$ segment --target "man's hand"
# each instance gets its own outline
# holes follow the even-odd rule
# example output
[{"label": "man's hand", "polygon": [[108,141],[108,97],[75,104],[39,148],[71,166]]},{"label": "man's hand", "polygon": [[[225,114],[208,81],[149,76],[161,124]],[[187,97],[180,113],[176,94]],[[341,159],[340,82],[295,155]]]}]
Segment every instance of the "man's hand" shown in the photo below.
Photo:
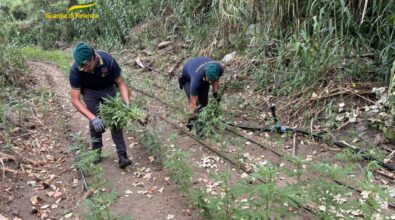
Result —
[{"label": "man's hand", "polygon": [[96,117],[92,120],[90,121],[92,122],[90,122],[96,132],[104,132],[105,128],[103,121],[100,118]]},{"label": "man's hand", "polygon": [[197,117],[196,113],[191,113],[188,118],[188,120],[186,126],[189,130],[190,131],[191,131],[197,119]]},{"label": "man's hand", "polygon": [[217,103],[219,103],[221,100],[221,96],[217,93],[219,92],[214,92],[213,95],[214,98]]},{"label": "man's hand", "polygon": [[93,120],[96,116],[91,112],[87,109],[87,108],[81,101],[80,96],[81,98],[81,93],[80,89],[72,89],[71,92],[71,101],[74,107],[81,113],[89,120]]},{"label": "man's hand", "polygon": [[190,132],[192,130],[194,125],[196,121],[196,119],[188,119],[186,126]]}]

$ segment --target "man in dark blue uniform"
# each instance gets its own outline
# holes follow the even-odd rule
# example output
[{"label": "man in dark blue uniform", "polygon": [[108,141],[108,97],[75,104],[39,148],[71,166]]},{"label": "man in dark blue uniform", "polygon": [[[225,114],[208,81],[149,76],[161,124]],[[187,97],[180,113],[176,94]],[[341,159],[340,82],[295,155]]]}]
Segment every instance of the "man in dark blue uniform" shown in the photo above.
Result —
[{"label": "man in dark blue uniform", "polygon": [[189,116],[188,120],[187,127],[191,130],[193,126],[193,122],[197,119],[197,113],[205,107],[208,103],[209,86],[212,85],[212,93],[215,99],[219,102],[220,100],[218,93],[220,86],[219,79],[222,75],[224,71],[223,66],[219,63],[209,58],[205,57],[196,57],[198,58],[193,58],[187,61],[182,70],[182,75],[180,79],[180,88],[183,88],[188,99],[189,103]]},{"label": "man in dark blue uniform", "polygon": [[[118,87],[122,98],[125,103],[129,105],[129,91],[121,75],[121,70],[115,59],[109,54],[103,51],[94,51],[92,47],[84,43],[80,43],[74,48],[73,57],[75,61],[71,68],[69,79],[71,86],[71,101],[74,107],[89,120],[90,133],[92,141],[92,148],[98,152],[98,159],[96,162],[100,161],[101,150],[103,145],[102,140],[102,133],[106,130],[103,121],[98,117],[99,111],[99,106],[104,97],[113,97],[116,95],[115,86]],[[114,127],[111,131],[112,138],[115,144],[119,160],[119,168],[125,168],[133,163],[128,159],[127,152],[122,129]],[[85,105],[81,101],[80,96],[82,95]]]}]

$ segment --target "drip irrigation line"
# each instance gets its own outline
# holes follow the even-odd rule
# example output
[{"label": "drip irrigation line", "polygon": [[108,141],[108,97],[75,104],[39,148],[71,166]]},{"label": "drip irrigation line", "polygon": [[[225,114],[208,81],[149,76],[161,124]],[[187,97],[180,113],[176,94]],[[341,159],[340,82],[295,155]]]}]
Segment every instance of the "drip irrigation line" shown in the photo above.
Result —
[{"label": "drip irrigation line", "polygon": [[[81,177],[83,181],[83,191],[86,192],[89,190],[88,183],[86,177],[86,176],[83,171],[79,168],[77,168],[79,171],[81,175]],[[73,149],[71,150],[74,161],[76,161],[76,157],[75,150]],[[69,142],[71,143],[71,141],[69,138]]]},{"label": "drip irrigation line", "polygon": [[259,146],[260,148],[271,151],[273,153],[279,157],[285,157],[280,153],[279,153],[276,151],[270,148],[268,148],[261,144],[250,138],[246,137],[245,136],[230,128],[226,128],[226,130],[234,134],[239,136],[244,139],[249,141],[254,144]]},{"label": "drip irrigation line", "polygon": [[[84,192],[87,192],[89,188],[88,185],[88,183],[85,176],[84,171],[82,171],[79,167],[78,170],[79,170],[81,174],[82,180],[84,187]],[[75,160],[75,153],[73,152],[74,162]]]}]

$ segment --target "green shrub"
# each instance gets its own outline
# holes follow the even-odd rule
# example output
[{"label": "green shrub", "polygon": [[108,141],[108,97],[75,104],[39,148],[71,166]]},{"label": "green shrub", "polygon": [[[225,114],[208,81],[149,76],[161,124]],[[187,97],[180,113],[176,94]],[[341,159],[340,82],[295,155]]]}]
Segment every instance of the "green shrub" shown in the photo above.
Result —
[{"label": "green shrub", "polygon": [[23,56],[22,52],[20,48],[15,46],[1,45],[0,48],[0,87],[3,86],[17,85],[22,79],[23,81],[26,74],[24,74],[24,69],[26,68],[25,64],[25,60]]}]

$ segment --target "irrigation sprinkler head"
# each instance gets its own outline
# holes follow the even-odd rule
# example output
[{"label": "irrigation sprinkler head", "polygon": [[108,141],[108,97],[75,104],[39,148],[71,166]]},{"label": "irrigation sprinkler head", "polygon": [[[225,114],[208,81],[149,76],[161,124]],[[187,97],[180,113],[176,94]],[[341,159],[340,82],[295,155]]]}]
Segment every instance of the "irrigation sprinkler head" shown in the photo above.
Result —
[{"label": "irrigation sprinkler head", "polygon": [[269,129],[273,132],[284,133],[288,130],[288,127],[280,125],[278,122],[278,120],[276,116],[276,107],[273,103],[270,108],[271,112],[274,122],[274,125]]},{"label": "irrigation sprinkler head", "polygon": [[272,116],[274,120],[274,124],[277,125],[278,123],[278,119],[277,119],[275,111],[276,111],[276,106],[273,104],[270,108]]},{"label": "irrigation sprinkler head", "polygon": [[276,124],[274,125],[270,128],[271,132],[285,133],[288,129],[288,127],[279,125],[280,124]]}]

